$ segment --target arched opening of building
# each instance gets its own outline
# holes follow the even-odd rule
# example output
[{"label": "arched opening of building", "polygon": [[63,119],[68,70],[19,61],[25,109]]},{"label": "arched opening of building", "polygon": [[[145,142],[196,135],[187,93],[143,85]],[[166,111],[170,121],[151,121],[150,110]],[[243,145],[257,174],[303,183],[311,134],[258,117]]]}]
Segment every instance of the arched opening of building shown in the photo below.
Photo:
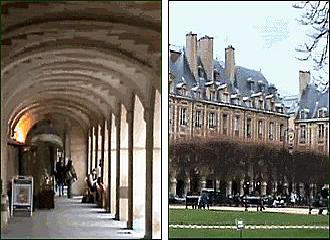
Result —
[{"label": "arched opening of building", "polygon": [[[117,220],[127,222],[126,228],[142,232],[147,237],[160,237],[161,215],[160,203],[161,169],[160,140],[161,94],[160,90],[161,40],[160,2],[86,2],[77,2],[33,3],[13,2],[1,2],[1,29],[1,168],[2,190],[7,193],[9,183],[15,175],[31,175],[37,184],[45,168],[49,175],[53,175],[57,159],[63,158],[66,164],[71,159],[77,175],[77,181],[72,184],[72,196],[82,196],[87,188],[85,178],[95,167],[105,190],[100,196],[98,206],[113,214]],[[39,190],[35,183],[34,196]]]}]

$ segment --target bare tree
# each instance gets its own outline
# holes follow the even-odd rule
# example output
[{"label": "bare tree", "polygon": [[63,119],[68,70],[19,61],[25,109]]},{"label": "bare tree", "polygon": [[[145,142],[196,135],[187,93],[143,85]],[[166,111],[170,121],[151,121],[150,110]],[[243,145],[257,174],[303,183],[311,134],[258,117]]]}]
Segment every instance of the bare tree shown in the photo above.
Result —
[{"label": "bare tree", "polygon": [[[301,24],[311,28],[312,34],[305,34],[309,37],[303,45],[299,45],[295,50],[302,55],[298,59],[302,61],[310,60],[310,59],[314,61],[314,69],[317,73],[320,70],[325,71],[326,76],[328,72],[328,65],[329,31],[329,1],[303,1],[292,5],[294,6],[292,7],[303,10],[303,13],[298,21]],[[327,88],[329,85],[329,81],[328,77],[324,77],[320,73],[319,76],[313,79],[322,85]]]}]

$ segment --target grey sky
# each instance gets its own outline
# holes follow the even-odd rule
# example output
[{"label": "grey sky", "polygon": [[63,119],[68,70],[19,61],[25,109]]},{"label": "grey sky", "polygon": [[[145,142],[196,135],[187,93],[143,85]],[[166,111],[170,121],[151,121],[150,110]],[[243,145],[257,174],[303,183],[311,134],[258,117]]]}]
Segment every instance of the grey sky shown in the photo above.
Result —
[{"label": "grey sky", "polygon": [[214,37],[214,57],[224,61],[225,46],[232,45],[235,49],[235,61],[237,65],[261,71],[268,81],[275,84],[282,95],[297,94],[299,90],[298,75],[299,70],[309,70],[313,73],[313,67],[311,62],[302,62],[296,59],[298,56],[295,48],[306,41],[306,27],[300,25],[296,20],[302,12],[292,7],[292,2],[258,2],[238,2],[234,1],[222,2],[210,2],[206,1],[194,2],[184,2],[169,1],[169,43],[181,46],[185,46],[185,34],[191,31],[198,34],[198,38],[206,35]]}]

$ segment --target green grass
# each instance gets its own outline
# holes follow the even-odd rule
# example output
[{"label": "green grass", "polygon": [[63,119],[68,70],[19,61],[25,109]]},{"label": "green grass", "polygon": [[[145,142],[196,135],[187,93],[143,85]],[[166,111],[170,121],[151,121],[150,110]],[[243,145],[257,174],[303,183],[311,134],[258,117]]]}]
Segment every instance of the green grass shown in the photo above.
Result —
[{"label": "green grass", "polygon": [[169,224],[182,224],[187,225],[191,224],[204,225],[235,225],[235,219],[238,218],[242,219],[246,225],[320,225],[325,226],[329,225],[329,216],[325,215],[311,215],[293,214],[279,213],[257,212],[248,212],[230,211],[226,211],[186,209],[169,209]]},{"label": "green grass", "polygon": [[[329,238],[329,230],[309,229],[280,229],[278,230],[243,230],[242,234],[242,238],[301,238]],[[198,238],[202,239],[207,238],[239,238],[239,231],[233,230],[216,230],[210,229],[212,230],[206,229],[176,229],[170,228],[169,233],[170,238]]]}]

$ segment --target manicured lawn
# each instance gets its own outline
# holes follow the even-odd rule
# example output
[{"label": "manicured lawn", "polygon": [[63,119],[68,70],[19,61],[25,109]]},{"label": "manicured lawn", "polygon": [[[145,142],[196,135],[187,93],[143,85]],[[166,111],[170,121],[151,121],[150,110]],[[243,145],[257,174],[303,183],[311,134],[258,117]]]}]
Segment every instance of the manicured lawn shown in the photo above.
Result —
[{"label": "manicured lawn", "polygon": [[235,219],[238,218],[242,219],[246,225],[316,225],[329,226],[329,216],[325,215],[310,215],[294,214],[278,213],[256,212],[249,212],[227,211],[206,210],[186,209],[169,209],[169,224],[180,224],[187,225],[191,224],[204,225],[235,225]]},{"label": "manicured lawn", "polygon": [[[242,234],[242,238],[301,238],[329,238],[329,230],[309,229],[280,229],[278,230],[243,230]],[[198,238],[202,239],[207,238],[239,238],[239,232],[235,230],[224,230],[202,229],[176,229],[170,228],[169,230],[170,238]]]}]

